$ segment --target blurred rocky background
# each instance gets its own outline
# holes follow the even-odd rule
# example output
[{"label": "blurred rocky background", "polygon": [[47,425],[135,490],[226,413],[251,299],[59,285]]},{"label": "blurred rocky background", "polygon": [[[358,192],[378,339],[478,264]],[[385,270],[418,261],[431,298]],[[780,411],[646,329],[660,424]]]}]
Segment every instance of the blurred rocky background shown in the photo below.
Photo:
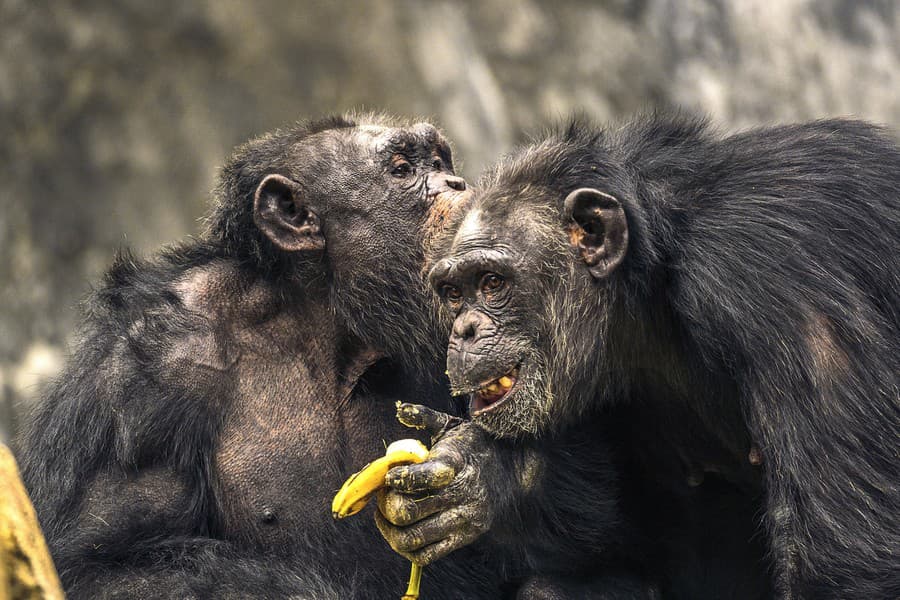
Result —
[{"label": "blurred rocky background", "polygon": [[119,247],[128,246],[142,253],[198,231],[218,165],[242,140],[298,118],[362,107],[432,118],[453,138],[463,174],[474,178],[484,165],[541,126],[577,110],[605,121],[648,107],[677,105],[707,113],[728,129],[831,115],[856,115],[898,128],[900,117],[900,2],[889,0],[610,0],[603,2],[556,0],[389,1],[203,0],[0,0],[0,440],[9,439],[19,415],[63,361],[65,343],[77,321],[77,303]]}]

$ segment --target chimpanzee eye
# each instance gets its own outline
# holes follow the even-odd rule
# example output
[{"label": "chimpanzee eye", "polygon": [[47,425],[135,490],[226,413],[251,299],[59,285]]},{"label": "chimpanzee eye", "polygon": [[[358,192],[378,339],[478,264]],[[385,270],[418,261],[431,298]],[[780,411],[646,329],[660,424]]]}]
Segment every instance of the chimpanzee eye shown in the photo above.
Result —
[{"label": "chimpanzee eye", "polygon": [[441,296],[447,300],[452,303],[457,303],[462,299],[462,295],[461,291],[457,287],[450,285],[445,285],[441,287]]},{"label": "chimpanzee eye", "polygon": [[443,166],[443,162],[439,159],[435,159],[432,165],[435,170],[441,170]]},{"label": "chimpanzee eye", "polygon": [[415,172],[414,167],[407,161],[396,162],[391,172],[391,175],[397,178],[403,178],[407,177]]},{"label": "chimpanzee eye", "polygon": [[483,293],[494,293],[503,288],[505,284],[505,279],[501,276],[495,273],[487,273],[482,278],[480,287]]}]

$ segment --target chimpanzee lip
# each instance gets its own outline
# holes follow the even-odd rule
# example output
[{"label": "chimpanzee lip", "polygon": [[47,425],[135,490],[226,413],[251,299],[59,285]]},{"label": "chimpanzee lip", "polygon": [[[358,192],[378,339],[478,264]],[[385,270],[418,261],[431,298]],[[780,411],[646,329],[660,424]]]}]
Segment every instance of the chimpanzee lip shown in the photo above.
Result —
[{"label": "chimpanzee lip", "polygon": [[497,409],[509,399],[516,388],[520,377],[521,364],[517,364],[503,374],[483,384],[475,391],[470,393],[470,411],[472,416],[478,416]]}]

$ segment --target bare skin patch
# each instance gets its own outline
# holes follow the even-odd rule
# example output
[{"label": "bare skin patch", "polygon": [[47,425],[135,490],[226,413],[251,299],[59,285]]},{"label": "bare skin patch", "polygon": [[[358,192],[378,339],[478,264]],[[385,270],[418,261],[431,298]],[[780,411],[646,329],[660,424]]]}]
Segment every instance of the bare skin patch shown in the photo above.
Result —
[{"label": "bare skin patch", "polygon": [[480,210],[475,209],[468,213],[461,225],[459,227],[455,238],[453,251],[456,251],[459,246],[463,246],[469,238],[481,238],[483,229],[482,214]]},{"label": "bare skin patch", "polygon": [[815,380],[821,384],[829,384],[848,376],[850,364],[849,358],[836,339],[832,325],[829,319],[820,313],[813,313],[806,324],[806,333],[804,341],[813,364]]},{"label": "bare skin patch", "polygon": [[585,235],[584,229],[575,224],[570,224],[567,228],[567,232],[570,242],[573,247],[579,247],[583,240]]},{"label": "bare skin patch", "polygon": [[231,284],[235,279],[236,275],[234,267],[223,262],[213,262],[207,265],[188,270],[183,276],[176,281],[173,287],[181,302],[187,309],[195,312],[206,313],[213,309],[221,309],[223,298],[227,302],[235,294]]},{"label": "bare skin patch", "polygon": [[544,465],[544,461],[538,452],[528,452],[524,457],[517,474],[522,490],[527,492],[538,488],[543,476]]}]

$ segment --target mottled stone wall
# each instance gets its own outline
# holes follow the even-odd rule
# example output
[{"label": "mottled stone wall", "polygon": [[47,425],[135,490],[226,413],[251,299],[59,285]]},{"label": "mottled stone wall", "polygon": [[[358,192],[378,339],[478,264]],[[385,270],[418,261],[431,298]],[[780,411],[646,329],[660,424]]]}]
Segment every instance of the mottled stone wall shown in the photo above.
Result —
[{"label": "mottled stone wall", "polygon": [[561,0],[399,1],[177,0],[0,0],[0,160],[4,184],[0,193],[0,440],[7,437],[15,419],[12,404],[26,404],[62,362],[62,348],[76,321],[76,303],[120,246],[144,252],[197,231],[217,169],[234,145],[255,134],[301,117],[362,107],[427,117],[440,122],[455,142],[464,174],[470,177],[532,130],[577,110],[607,120],[653,106],[678,105],[707,112],[727,128],[829,115],[858,115],[897,127],[900,122],[900,4],[891,0],[611,0],[604,2]]}]

